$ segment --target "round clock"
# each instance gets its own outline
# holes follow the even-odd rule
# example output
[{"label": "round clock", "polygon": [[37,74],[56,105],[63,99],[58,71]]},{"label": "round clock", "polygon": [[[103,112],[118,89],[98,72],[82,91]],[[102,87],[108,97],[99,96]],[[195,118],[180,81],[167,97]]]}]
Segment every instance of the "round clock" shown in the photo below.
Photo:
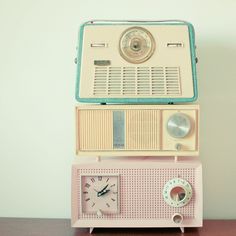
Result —
[{"label": "round clock", "polygon": [[97,214],[98,218],[105,214],[115,214],[119,212],[119,175],[104,175],[98,174],[100,175],[83,175],[81,178],[81,205],[82,213],[89,214]]},{"label": "round clock", "polygon": [[168,119],[167,124],[167,130],[169,134],[170,135],[175,138],[183,138],[187,136],[190,132],[191,128],[191,122],[189,117],[185,114],[179,112],[174,114]]},{"label": "round clock", "polygon": [[155,41],[151,33],[147,30],[141,27],[131,27],[124,31],[120,38],[119,47],[120,55],[127,61],[131,63],[137,63],[135,64],[141,63],[146,61],[151,57],[155,50]]},{"label": "round clock", "polygon": [[181,207],[186,205],[187,204],[188,204],[192,197],[192,193],[193,193],[191,185],[185,180],[180,178],[174,178],[166,183],[163,190],[163,195],[165,202],[169,205],[173,207]]}]

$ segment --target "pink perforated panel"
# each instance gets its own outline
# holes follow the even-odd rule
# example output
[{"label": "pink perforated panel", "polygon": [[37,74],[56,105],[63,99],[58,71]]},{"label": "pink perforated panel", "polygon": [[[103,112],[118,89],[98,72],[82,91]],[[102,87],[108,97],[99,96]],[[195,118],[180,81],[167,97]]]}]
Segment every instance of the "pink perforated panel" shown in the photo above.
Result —
[{"label": "pink perforated panel", "polygon": [[[77,196],[78,206],[80,206],[81,192],[80,180],[82,175],[94,174],[99,176],[99,174],[120,174],[120,213],[116,214],[104,215],[99,219],[170,219],[173,214],[177,212],[183,215],[185,219],[192,219],[195,215],[195,191],[199,191],[195,189],[195,173],[196,169],[192,168],[167,168],[145,169],[112,169],[91,169],[77,169],[75,177],[76,181]],[[193,196],[190,202],[185,207],[176,208],[169,206],[163,199],[162,193],[164,185],[170,180],[178,177],[184,179],[190,183],[193,190]],[[82,213],[81,209],[78,209],[78,219],[98,219],[98,216],[94,214],[86,214]]]}]

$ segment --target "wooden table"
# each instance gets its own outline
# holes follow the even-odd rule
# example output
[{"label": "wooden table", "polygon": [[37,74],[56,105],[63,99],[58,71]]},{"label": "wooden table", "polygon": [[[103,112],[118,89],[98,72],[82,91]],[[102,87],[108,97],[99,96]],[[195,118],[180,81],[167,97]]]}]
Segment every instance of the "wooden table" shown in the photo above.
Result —
[{"label": "wooden table", "polygon": [[[71,228],[70,224],[70,220],[66,219],[35,219],[13,218],[0,218],[0,236],[81,236],[90,235],[88,229],[75,229]],[[205,220],[203,228],[186,228],[184,235],[191,236],[236,236],[236,220]],[[95,229],[92,235],[106,236],[110,235],[119,236],[130,236],[128,235],[136,236],[140,236],[149,235],[147,236],[157,235],[166,236],[183,235],[178,228],[174,229],[163,229],[159,228],[151,229],[123,229],[107,229]]]}]

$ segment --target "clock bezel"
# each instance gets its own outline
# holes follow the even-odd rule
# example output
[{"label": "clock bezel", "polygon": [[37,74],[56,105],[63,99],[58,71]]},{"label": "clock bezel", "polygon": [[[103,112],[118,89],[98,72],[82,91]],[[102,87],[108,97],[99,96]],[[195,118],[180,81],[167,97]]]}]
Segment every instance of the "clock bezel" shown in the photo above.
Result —
[{"label": "clock bezel", "polygon": [[117,177],[117,212],[113,213],[104,214],[107,215],[112,215],[119,214],[120,212],[120,174],[116,173],[107,174],[101,173],[94,173],[92,174],[81,174],[80,177],[80,208],[80,212],[81,214],[92,215],[96,215],[96,212],[87,212],[83,211],[83,187],[82,183],[84,182],[81,180],[85,177],[96,177],[100,176],[104,177],[105,176],[109,177],[109,176],[113,177]]}]

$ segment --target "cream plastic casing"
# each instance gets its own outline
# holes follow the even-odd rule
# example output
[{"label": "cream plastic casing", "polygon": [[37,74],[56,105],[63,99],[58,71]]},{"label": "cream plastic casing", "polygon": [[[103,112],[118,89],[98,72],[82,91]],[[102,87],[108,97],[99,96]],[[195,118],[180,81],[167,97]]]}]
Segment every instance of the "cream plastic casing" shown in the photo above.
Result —
[{"label": "cream plastic casing", "polygon": [[[79,60],[77,74],[76,96],[78,101],[85,102],[129,103],[158,102],[185,102],[194,101],[197,97],[195,58],[194,31],[192,25],[181,23],[174,24],[162,23],[156,24],[152,23],[120,24],[115,23],[105,24],[97,24],[96,23],[83,25],[80,37],[79,53],[78,58]],[[135,64],[127,61],[119,54],[119,42],[122,35],[126,30],[133,27],[140,27],[148,31],[152,36],[155,41],[155,49],[151,57],[143,63]],[[101,65],[96,65],[97,60]],[[104,66],[102,62],[106,62]],[[147,100],[149,99],[157,99],[155,100]]]},{"label": "cream plastic casing", "polygon": [[[199,154],[199,105],[103,105],[95,105],[93,106],[80,106],[76,107],[76,153],[80,156],[143,156],[195,156]],[[171,136],[167,130],[167,123],[169,118],[175,113],[181,113],[188,117],[191,125],[190,131],[186,137],[182,138],[176,138]]]},{"label": "cream plastic casing", "polygon": [[[126,158],[104,159],[100,162],[90,161],[82,162],[83,160],[78,160],[73,164],[72,171],[72,227],[88,227],[177,227],[202,227],[202,169],[200,161],[193,157],[191,160],[188,158],[181,158],[178,162],[174,162],[174,158],[154,158],[150,157],[146,158],[135,157],[131,159]],[[119,176],[119,211],[113,214],[87,214],[82,211],[82,195],[81,176],[92,175],[97,176],[114,174]],[[167,182],[176,178],[180,178],[186,181],[191,185],[192,193],[191,200],[185,205],[181,207],[173,207],[166,203],[163,196],[163,190]]]}]

